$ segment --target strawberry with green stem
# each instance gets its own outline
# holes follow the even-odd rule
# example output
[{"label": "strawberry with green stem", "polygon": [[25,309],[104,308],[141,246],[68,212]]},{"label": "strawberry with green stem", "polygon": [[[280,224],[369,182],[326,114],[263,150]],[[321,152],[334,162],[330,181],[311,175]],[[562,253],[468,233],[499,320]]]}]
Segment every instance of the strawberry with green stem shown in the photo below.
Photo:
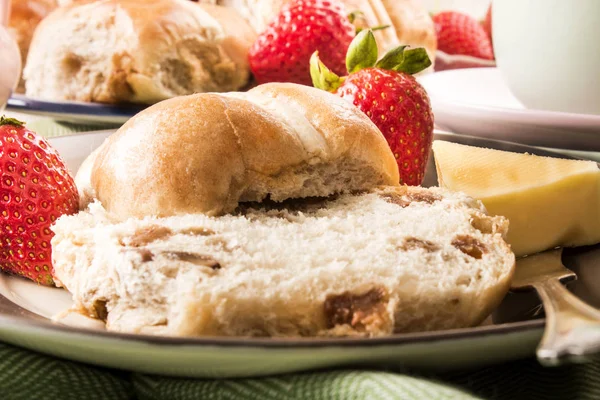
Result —
[{"label": "strawberry with green stem", "polygon": [[341,77],[329,69],[319,58],[319,53],[315,52],[311,57],[310,70],[314,86],[335,93],[351,102],[365,113],[383,133],[397,161],[400,174],[400,183],[410,185],[420,185],[423,180],[432,143],[434,118],[427,93],[412,75],[424,70],[432,64],[424,48],[409,49],[406,45],[392,50],[378,60],[377,44],[371,30],[363,30],[358,34],[349,47],[346,58],[347,76]]},{"label": "strawberry with green stem", "polygon": [[25,277],[43,285],[53,285],[51,251],[51,241],[53,234],[50,227],[62,214],[72,214],[78,211],[79,197],[74,182],[58,152],[43,138],[26,128],[22,122],[10,118],[0,117],[0,232],[0,270]]}]

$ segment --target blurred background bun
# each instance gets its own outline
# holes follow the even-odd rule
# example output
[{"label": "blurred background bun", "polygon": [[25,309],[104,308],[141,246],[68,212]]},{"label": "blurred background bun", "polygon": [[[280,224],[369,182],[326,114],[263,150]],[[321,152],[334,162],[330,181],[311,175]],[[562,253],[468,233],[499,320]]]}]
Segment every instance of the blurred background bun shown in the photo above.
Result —
[{"label": "blurred background bun", "polygon": [[249,24],[233,9],[207,4],[201,4],[180,0],[82,0],[57,9],[39,24],[32,41],[24,72],[27,96],[47,99],[113,103],[153,103],[167,98],[200,92],[237,90],[246,85],[250,77],[247,53],[256,36]]}]

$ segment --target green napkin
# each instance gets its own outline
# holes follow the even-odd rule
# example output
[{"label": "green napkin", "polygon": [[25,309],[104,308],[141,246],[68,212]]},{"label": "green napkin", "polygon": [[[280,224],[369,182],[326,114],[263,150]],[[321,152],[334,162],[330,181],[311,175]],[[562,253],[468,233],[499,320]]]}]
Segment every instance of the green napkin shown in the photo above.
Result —
[{"label": "green napkin", "polygon": [[591,363],[552,368],[543,368],[533,359],[518,361],[468,372],[434,375],[417,375],[408,371],[339,370],[307,373],[252,379],[240,379],[212,380],[158,377],[94,367],[39,354],[12,346],[0,344],[0,400],[193,400],[197,399],[224,400],[413,400],[548,400],[569,399],[592,400],[600,399],[600,360]]},{"label": "green napkin", "polygon": [[478,398],[451,386],[424,379],[386,372],[358,371],[345,370],[291,375],[258,379],[222,380],[179,379],[148,376],[108,370],[54,358],[7,345],[0,344],[0,398],[4,400],[44,400],[49,399],[78,400],[182,400],[203,399],[222,400],[235,399],[344,400],[348,399],[365,400],[403,400],[436,399],[474,400]]}]

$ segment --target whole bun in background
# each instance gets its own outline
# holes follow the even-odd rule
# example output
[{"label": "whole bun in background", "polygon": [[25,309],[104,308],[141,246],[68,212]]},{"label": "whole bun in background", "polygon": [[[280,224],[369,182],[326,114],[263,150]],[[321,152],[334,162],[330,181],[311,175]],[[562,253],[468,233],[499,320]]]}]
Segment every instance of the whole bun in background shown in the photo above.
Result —
[{"label": "whole bun in background", "polygon": [[273,83],[258,86],[245,93],[199,94],[166,100],[143,111],[132,118],[87,159],[77,175],[76,182],[83,198],[82,209],[95,199],[116,219],[195,214],[221,215],[233,211],[240,202],[255,202],[267,199],[274,201],[311,197],[324,197],[338,193],[359,191],[382,185],[398,185],[399,179],[396,161],[382,134],[366,115],[350,103],[332,94],[315,88],[293,84]]},{"label": "whole bun in background", "polygon": [[154,103],[167,98],[199,92],[224,91],[236,90],[247,84],[250,76],[247,58],[247,50],[255,39],[255,32],[245,20],[233,9],[181,0],[82,0],[55,10],[39,25],[32,41],[24,73],[27,95],[44,99],[120,103]]}]

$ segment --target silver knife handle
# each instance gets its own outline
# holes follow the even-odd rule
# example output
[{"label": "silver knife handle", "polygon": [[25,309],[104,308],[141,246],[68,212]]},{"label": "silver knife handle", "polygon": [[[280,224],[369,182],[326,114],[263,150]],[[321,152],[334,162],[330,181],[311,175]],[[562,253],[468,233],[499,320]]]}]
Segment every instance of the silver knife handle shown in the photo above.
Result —
[{"label": "silver knife handle", "polygon": [[587,356],[600,351],[600,311],[592,307],[580,300],[568,291],[565,286],[555,279],[550,279],[533,284],[543,303],[546,316],[546,328],[541,342],[537,350],[537,358],[543,365],[550,366],[558,365],[566,361],[577,362],[585,361]]}]

